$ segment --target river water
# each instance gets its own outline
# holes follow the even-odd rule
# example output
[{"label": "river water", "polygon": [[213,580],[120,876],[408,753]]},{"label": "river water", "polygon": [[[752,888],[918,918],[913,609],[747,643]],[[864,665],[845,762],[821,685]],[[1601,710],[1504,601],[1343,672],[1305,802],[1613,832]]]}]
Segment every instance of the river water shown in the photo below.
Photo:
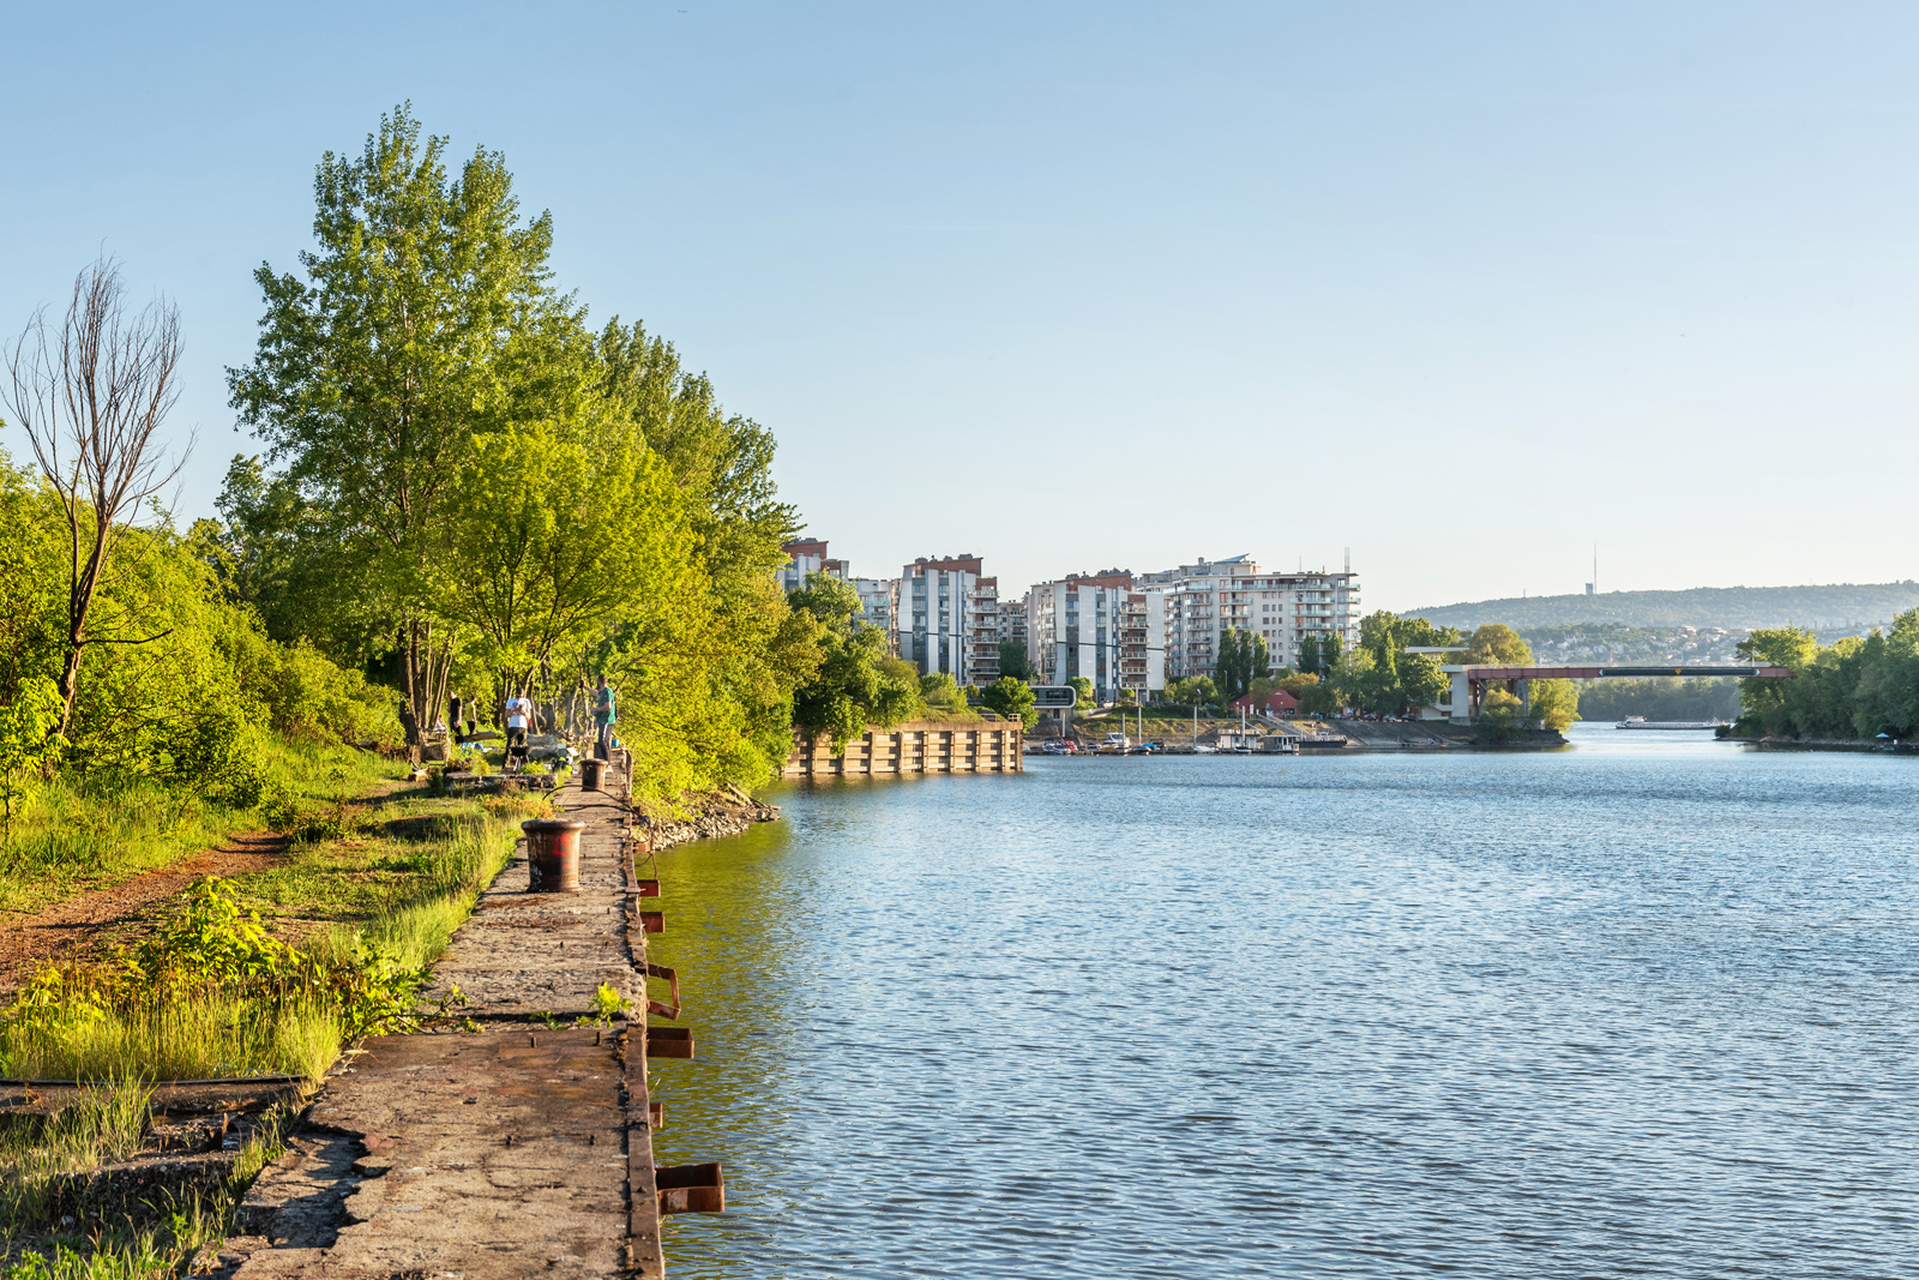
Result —
[{"label": "river water", "polygon": [[1032,759],[1027,774],[831,783],[778,790],[786,821],[661,855],[668,932],[654,940],[658,958],[678,966],[699,1059],[654,1064],[655,1098],[668,1104],[661,1162],[724,1161],[729,1213],[668,1220],[669,1274],[684,1277],[1128,1277],[1132,1276],[1855,1277],[1919,1276],[1919,1130],[1916,761],[1879,755],[1755,753],[1693,735],[1577,726],[1573,748],[1543,755]]}]

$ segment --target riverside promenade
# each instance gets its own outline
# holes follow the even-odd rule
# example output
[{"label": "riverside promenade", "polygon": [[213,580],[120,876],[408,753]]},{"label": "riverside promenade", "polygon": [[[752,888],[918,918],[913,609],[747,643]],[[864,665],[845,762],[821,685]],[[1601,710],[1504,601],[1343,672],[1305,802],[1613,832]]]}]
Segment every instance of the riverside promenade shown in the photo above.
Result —
[{"label": "riverside promenade", "polygon": [[[432,1000],[459,988],[470,1002],[460,1011],[481,1029],[372,1037],[335,1070],[288,1141],[286,1154],[258,1178],[241,1211],[245,1236],[229,1240],[220,1274],[239,1280],[389,1280],[393,1277],[658,1277],[662,1272],[646,1054],[645,940],[624,775],[611,766],[603,793],[569,785],[554,797],[564,817],[583,822],[579,894],[531,894],[524,841],[436,965]],[[632,1002],[632,1021],[622,1027],[576,1026],[604,983]]]}]

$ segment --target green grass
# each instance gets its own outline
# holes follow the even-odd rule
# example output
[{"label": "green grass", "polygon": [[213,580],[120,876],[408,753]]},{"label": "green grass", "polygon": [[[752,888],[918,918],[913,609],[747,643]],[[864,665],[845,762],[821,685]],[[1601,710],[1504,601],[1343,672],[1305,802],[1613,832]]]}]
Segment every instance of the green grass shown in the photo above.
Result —
[{"label": "green grass", "polygon": [[334,927],[359,927],[369,931],[431,899],[452,899],[487,882],[497,871],[502,847],[510,849],[519,818],[547,809],[542,801],[526,800],[519,804],[435,796],[422,789],[410,788],[356,814],[347,830],[329,840],[295,843],[280,865],[238,879],[239,900],[272,922],[276,932],[291,939],[313,935]]},{"label": "green grass", "polygon": [[102,1009],[0,1029],[0,1063],[10,1075],[39,1079],[100,1080],[131,1072],[151,1080],[200,1079],[283,1074],[319,1078],[338,1056],[342,1040],[339,1006],[326,988],[316,984],[276,993],[240,992],[211,984],[205,989],[123,996]]},{"label": "green grass", "polygon": [[246,1188],[266,1165],[284,1150],[280,1130],[297,1103],[271,1114],[240,1151],[223,1187],[208,1195],[177,1201],[165,1194],[146,1207],[154,1225],[136,1226],[128,1219],[92,1224],[83,1232],[55,1217],[61,1210],[54,1192],[57,1178],[128,1157],[138,1148],[150,1115],[148,1091],[137,1085],[119,1084],[88,1091],[34,1128],[0,1138],[0,1280],[158,1280],[182,1275],[201,1250],[224,1241],[236,1229],[235,1212]]},{"label": "green grass", "polygon": [[[223,841],[231,833],[269,826],[260,811],[228,809],[196,797],[172,792],[153,780],[62,775],[37,785],[0,842],[0,911],[30,911],[87,891],[111,887],[146,871],[163,868]],[[365,794],[404,774],[404,766],[352,748],[272,739],[265,756],[271,793],[297,802],[336,803]]]},{"label": "green grass", "polygon": [[48,968],[0,1016],[0,1074],[102,1081],[83,1100],[0,1151],[0,1280],[153,1280],[180,1275],[200,1250],[227,1238],[243,1190],[278,1149],[277,1133],[248,1145],[223,1191],[153,1207],[157,1225],[94,1223],[76,1233],[49,1218],[49,1189],[56,1178],[126,1156],[138,1147],[147,1119],[145,1080],[263,1074],[324,1075],[346,1042],[362,1031],[411,1025],[427,971],[511,853],[521,818],[552,811],[543,795],[454,800],[411,789],[355,809],[335,811],[339,829],[318,821],[301,828],[318,837],[293,844],[286,864],[245,877],[236,884],[196,887],[156,921],[149,937],[115,963]]},{"label": "green grass", "polygon": [[407,1022],[427,971],[510,854],[522,814],[547,808],[544,799],[443,800],[410,795],[381,804],[362,819],[356,834],[301,848],[288,866],[254,874],[235,885],[188,894],[138,948],[112,963],[48,967],[0,1015],[0,1074],[51,1079],[195,1079],[270,1074],[322,1077],[347,1041],[363,1031]]}]

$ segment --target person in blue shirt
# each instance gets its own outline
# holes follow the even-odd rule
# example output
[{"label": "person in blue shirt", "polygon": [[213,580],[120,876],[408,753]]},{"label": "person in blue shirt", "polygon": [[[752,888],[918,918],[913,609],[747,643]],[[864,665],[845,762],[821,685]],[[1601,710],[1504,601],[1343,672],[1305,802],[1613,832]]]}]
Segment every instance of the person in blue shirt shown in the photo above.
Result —
[{"label": "person in blue shirt", "polygon": [[597,733],[596,741],[603,759],[610,752],[611,744],[610,728],[616,719],[615,695],[603,673],[599,678],[594,709],[594,715]]}]

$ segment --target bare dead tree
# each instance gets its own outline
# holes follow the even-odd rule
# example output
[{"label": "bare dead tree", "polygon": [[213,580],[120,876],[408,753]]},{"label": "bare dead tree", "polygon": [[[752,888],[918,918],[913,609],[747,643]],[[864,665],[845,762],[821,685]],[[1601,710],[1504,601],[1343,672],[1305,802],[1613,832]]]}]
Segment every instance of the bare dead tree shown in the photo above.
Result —
[{"label": "bare dead tree", "polygon": [[154,438],[179,395],[176,375],[181,349],[178,308],[162,297],[130,317],[117,261],[102,257],[78,274],[63,325],[51,331],[42,308],[7,353],[11,387],[7,405],[28,437],[39,469],[62,502],[70,535],[66,652],[59,690],[64,704],[58,731],[65,733],[71,721],[83,653],[96,638],[89,630],[89,616],[116,543],[135,520],[144,503],[177,478],[192,444],[170,463]]}]

